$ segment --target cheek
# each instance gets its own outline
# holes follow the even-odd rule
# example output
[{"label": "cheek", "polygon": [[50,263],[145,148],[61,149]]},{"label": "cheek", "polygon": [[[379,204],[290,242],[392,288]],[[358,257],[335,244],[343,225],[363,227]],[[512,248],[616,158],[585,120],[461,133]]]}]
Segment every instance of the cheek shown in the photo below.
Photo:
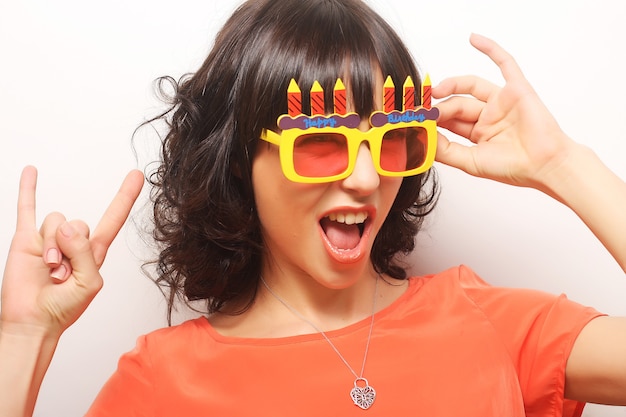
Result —
[{"label": "cheek", "polygon": [[378,216],[380,223],[379,227],[382,227],[382,223],[385,221],[398,194],[400,187],[402,183],[402,178],[388,177],[381,177],[381,183],[379,188],[381,204],[379,208],[381,214],[384,213],[384,216]]},{"label": "cheek", "polygon": [[281,170],[280,165],[278,150],[275,146],[270,145],[266,143],[261,143],[256,149],[252,164],[252,177],[254,189],[262,189],[266,185],[279,179],[284,177]]},{"label": "cheek", "polygon": [[277,149],[273,147],[259,146],[252,165],[252,179],[256,205],[260,221],[263,228],[273,228],[276,224],[280,225],[292,220],[296,213],[301,217],[305,215],[312,196],[310,184],[300,184],[289,181],[282,172]]},{"label": "cheek", "polygon": [[272,211],[276,211],[277,207],[272,210],[272,207],[278,198],[277,185],[284,177],[281,170],[277,150],[261,144],[257,149],[252,165],[252,180],[256,206],[262,224],[266,221],[268,216]]},{"label": "cheek", "polygon": [[382,195],[384,200],[390,208],[398,193],[403,180],[402,177],[381,177],[381,183],[379,189]]}]

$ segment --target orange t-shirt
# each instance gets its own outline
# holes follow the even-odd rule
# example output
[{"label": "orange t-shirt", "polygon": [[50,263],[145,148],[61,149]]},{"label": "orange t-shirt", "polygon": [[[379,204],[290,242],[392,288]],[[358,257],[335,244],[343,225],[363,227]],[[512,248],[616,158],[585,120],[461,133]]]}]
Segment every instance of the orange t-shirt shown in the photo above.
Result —
[{"label": "orange t-shirt", "polygon": [[[87,415],[119,417],[130,416],[300,416],[392,416],[396,415],[485,417],[490,416],[578,416],[584,405],[563,398],[566,361],[579,331],[599,312],[570,301],[564,296],[555,296],[532,290],[490,287],[466,267],[460,266],[432,276],[410,278],[410,288],[390,306],[376,314],[364,376],[378,394],[370,410],[364,411],[352,404],[349,391],[354,387],[354,377],[325,339],[319,334],[270,339],[223,337],[203,317],[141,337],[135,349],[121,358],[118,369],[103,388]],[[371,320],[365,320],[328,334],[337,348],[356,371],[360,371]]]}]

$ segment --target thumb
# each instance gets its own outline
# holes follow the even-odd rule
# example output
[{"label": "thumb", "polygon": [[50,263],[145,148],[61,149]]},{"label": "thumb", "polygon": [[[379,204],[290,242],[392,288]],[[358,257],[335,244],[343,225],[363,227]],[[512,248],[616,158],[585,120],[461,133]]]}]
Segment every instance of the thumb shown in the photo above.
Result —
[{"label": "thumb", "polygon": [[477,170],[474,155],[474,146],[468,146],[448,140],[443,134],[439,133],[437,143],[436,160],[441,163],[461,170],[472,175],[476,175]]},{"label": "thumb", "polygon": [[101,288],[103,284],[98,267],[95,261],[91,244],[87,237],[82,234],[69,222],[65,222],[58,227],[57,232],[57,241],[62,252],[69,261],[72,269],[72,276],[78,286],[86,290],[88,296],[92,298]]}]

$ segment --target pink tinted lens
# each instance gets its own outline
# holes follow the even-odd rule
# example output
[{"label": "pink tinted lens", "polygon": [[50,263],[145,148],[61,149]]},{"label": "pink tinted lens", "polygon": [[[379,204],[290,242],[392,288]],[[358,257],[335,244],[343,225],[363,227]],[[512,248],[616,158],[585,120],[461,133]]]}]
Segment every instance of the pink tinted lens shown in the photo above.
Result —
[{"label": "pink tinted lens", "polygon": [[391,130],[385,133],[382,140],[381,149],[380,165],[383,170],[391,172],[401,172],[411,170],[419,167],[424,164],[427,148],[427,132],[425,128],[421,127],[404,127]]},{"label": "pink tinted lens", "polygon": [[297,174],[306,177],[324,177],[336,175],[346,171],[348,164],[348,151],[347,140],[344,135],[337,133],[314,133],[310,134],[304,134],[300,136],[295,140],[293,154],[294,168]]}]

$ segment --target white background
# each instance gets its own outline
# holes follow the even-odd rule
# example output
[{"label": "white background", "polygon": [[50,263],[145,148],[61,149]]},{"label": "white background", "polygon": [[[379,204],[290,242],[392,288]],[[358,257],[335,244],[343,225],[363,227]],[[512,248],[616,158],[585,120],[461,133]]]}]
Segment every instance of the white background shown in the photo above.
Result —
[{"label": "white background", "polygon": [[[54,209],[94,225],[128,170],[143,166],[155,156],[157,136],[145,131],[137,138],[138,161],[131,148],[131,135],[138,124],[162,107],[152,93],[152,80],[161,75],[179,76],[197,68],[210,48],[216,31],[239,1],[150,0],[93,2],[74,0],[1,0],[0,7],[0,251],[2,268],[14,226],[18,177],[23,165],[34,164],[40,169],[38,219]],[[493,37],[512,53],[566,132],[594,149],[617,174],[626,179],[625,82],[626,3],[609,0],[591,2],[578,0],[462,1],[371,0],[371,4],[387,18],[407,42],[421,68],[429,72],[434,84],[449,76],[473,73],[501,83],[499,72],[488,59],[472,49],[467,40],[472,31]],[[626,315],[626,276],[586,228],[568,209],[533,190],[518,189],[477,179],[438,164],[443,189],[438,209],[429,221],[412,258],[415,272],[432,272],[464,262],[495,285],[532,287],[552,292],[564,292],[573,299],[614,315]],[[146,215],[140,203],[133,220],[114,244],[104,267],[105,287],[84,316],[64,335],[41,391],[36,416],[80,416],[114,369],[119,355],[133,347],[136,336],[165,325],[165,304],[155,286],[139,270],[149,253],[136,232]],[[626,408],[587,407],[586,416],[626,416]]]}]

